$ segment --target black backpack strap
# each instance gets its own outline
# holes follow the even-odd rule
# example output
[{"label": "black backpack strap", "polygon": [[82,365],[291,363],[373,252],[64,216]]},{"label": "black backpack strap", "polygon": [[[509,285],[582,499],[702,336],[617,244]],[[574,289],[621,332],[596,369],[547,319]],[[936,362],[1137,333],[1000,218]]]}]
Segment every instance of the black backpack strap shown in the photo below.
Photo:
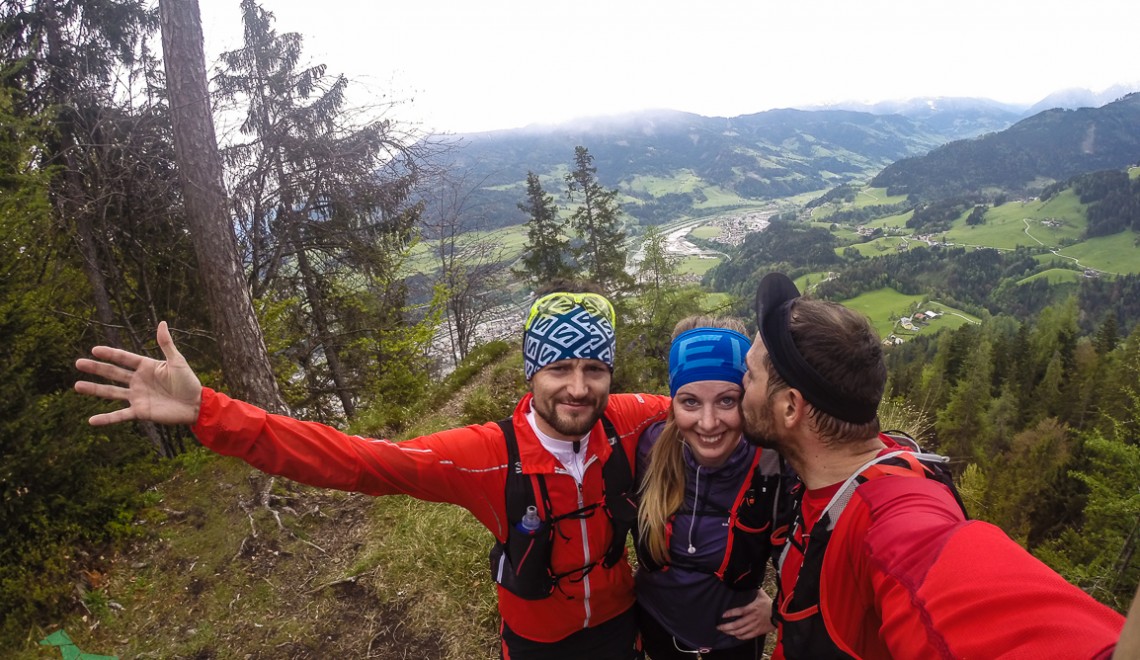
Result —
[{"label": "black backpack strap", "polygon": [[[536,600],[548,597],[555,587],[557,579],[550,570],[550,562],[555,527],[551,521],[552,510],[544,475],[523,475],[519,449],[512,419],[497,422],[504,439],[508,460],[504,487],[506,527],[505,540],[494,542],[489,554],[492,579],[508,591],[526,600]],[[536,496],[542,499],[542,522],[537,530],[530,532],[520,530],[518,524],[523,518],[528,507],[536,506]]]},{"label": "black backpack strap", "polygon": [[602,467],[604,488],[605,506],[613,528],[613,538],[601,564],[606,568],[614,566],[621,558],[625,549],[626,537],[636,524],[637,516],[637,504],[633,470],[628,457],[620,441],[620,437],[612,422],[604,415],[600,418],[612,452]]},{"label": "black backpack strap", "polygon": [[513,525],[522,519],[529,506],[537,506],[537,499],[535,495],[535,485],[541,490],[543,506],[537,508],[548,515],[553,515],[546,487],[544,475],[534,475],[534,480],[523,474],[519,449],[512,418],[496,421],[503,434],[506,446],[508,463],[505,488],[505,502],[508,525]]}]

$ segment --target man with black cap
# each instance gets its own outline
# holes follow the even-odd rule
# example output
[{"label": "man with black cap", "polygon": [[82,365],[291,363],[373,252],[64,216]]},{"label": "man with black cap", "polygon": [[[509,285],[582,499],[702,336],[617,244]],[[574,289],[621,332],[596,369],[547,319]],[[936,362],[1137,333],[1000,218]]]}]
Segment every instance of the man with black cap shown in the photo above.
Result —
[{"label": "man with black cap", "polygon": [[748,354],[742,403],[745,435],[754,444],[779,450],[802,480],[788,540],[778,561],[778,593],[774,617],[779,628],[775,659],[885,658],[1109,658],[1124,619],[1060,577],[991,524],[967,520],[937,455],[919,454],[880,433],[877,411],[887,378],[880,341],[866,318],[838,304],[802,298],[790,278],[775,272],[762,279],[755,298],[759,335]]},{"label": "man with black cap", "polygon": [[89,423],[100,425],[135,420],[189,425],[202,444],[219,453],[238,457],[260,470],[312,485],[377,495],[404,494],[424,500],[454,503],[467,509],[496,537],[491,556],[492,576],[498,584],[502,656],[508,659],[627,660],[641,657],[634,618],[632,573],[625,555],[625,536],[637,513],[631,506],[633,452],[642,429],[666,416],[669,397],[643,394],[609,394],[615,347],[613,306],[600,292],[566,283],[533,302],[524,326],[524,365],[531,392],[519,402],[511,419],[437,433],[400,443],[350,436],[323,425],[271,414],[202,386],[174,344],[165,322],[158,326],[158,342],[166,361],[103,346],[93,348],[95,360],[79,359],[77,369],[123,385],[76,382],[77,392],[129,403],[126,408],[94,416]]}]

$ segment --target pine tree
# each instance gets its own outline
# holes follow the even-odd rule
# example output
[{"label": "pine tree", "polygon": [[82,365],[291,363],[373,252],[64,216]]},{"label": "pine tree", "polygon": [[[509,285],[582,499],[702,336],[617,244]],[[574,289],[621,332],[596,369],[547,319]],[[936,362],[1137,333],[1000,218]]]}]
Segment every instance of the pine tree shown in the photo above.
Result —
[{"label": "pine tree", "polygon": [[526,200],[516,206],[528,216],[527,225],[528,238],[521,259],[523,268],[514,271],[517,276],[524,278],[536,289],[545,282],[572,276],[575,268],[568,262],[569,242],[564,236],[564,223],[559,219],[557,206],[552,195],[545,192],[538,176],[533,172],[528,172]]},{"label": "pine tree", "polygon": [[622,228],[616,190],[604,188],[597,179],[593,158],[585,147],[578,145],[575,149],[575,169],[565,176],[567,187],[567,197],[578,204],[570,219],[570,224],[582,244],[573,251],[577,261],[585,270],[588,277],[610,290],[616,291],[630,286],[633,280],[625,270],[627,255],[623,246],[626,236]]}]

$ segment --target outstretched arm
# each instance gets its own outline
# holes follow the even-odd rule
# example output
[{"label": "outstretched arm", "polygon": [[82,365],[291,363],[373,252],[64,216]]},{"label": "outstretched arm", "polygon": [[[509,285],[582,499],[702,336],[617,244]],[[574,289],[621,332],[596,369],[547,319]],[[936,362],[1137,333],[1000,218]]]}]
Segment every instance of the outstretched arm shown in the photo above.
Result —
[{"label": "outstretched arm", "polygon": [[201,403],[202,387],[197,377],[175,345],[165,320],[158,325],[157,336],[158,343],[166,359],[161,361],[131,352],[104,346],[96,346],[91,351],[96,360],[80,359],[75,363],[78,370],[113,382],[117,385],[83,381],[76,382],[75,389],[78,393],[112,400],[126,401],[129,406],[112,412],[92,416],[88,422],[93,425],[105,425],[135,420],[145,420],[163,424],[192,424],[196,422]]}]

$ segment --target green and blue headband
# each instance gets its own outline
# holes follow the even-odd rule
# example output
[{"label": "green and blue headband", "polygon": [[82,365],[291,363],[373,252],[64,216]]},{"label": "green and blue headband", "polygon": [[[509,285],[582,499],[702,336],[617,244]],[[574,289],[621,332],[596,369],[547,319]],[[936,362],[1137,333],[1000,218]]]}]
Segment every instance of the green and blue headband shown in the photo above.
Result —
[{"label": "green and blue headband", "polygon": [[526,380],[530,381],[534,374],[547,365],[564,359],[594,359],[605,363],[612,371],[616,351],[615,314],[611,303],[601,294],[556,292],[539,298],[531,307],[524,328],[524,368]]}]

